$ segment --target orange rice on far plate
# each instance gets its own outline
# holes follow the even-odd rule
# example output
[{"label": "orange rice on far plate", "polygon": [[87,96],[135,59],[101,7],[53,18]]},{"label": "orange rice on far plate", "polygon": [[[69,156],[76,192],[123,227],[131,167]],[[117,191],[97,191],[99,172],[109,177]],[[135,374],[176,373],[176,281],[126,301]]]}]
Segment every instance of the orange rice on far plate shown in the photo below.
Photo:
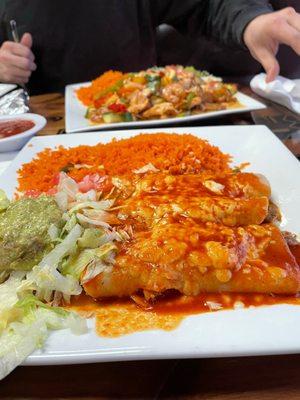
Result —
[{"label": "orange rice on far plate", "polygon": [[156,134],[142,134],[128,139],[116,140],[106,144],[98,144],[94,146],[88,146],[84,145],[71,148],[65,148],[61,146],[54,150],[46,149],[39,153],[35,159],[28,163],[23,165],[19,171],[19,184],[18,191],[23,192],[34,190],[45,192],[51,189],[55,184],[55,179],[60,171],[64,171],[78,182],[88,175],[95,174],[113,176],[121,176],[133,174],[133,170],[137,170],[150,163],[157,169],[168,171],[172,174],[195,173],[202,173],[214,176],[231,172],[229,165],[231,157],[206,141],[189,134],[180,135],[176,134],[158,133]]},{"label": "orange rice on far plate", "polygon": [[76,92],[79,99],[84,105],[88,106],[92,105],[96,95],[97,95],[108,88],[113,85],[125,76],[122,72],[116,71],[108,71],[92,81],[90,85],[85,87],[80,87]]}]

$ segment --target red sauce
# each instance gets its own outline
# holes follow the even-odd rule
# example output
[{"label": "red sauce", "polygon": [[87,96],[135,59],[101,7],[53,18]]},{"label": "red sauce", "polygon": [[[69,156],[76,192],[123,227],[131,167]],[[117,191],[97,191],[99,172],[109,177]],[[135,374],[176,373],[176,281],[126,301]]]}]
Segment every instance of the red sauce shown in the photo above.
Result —
[{"label": "red sauce", "polygon": [[[212,311],[216,311],[218,307],[214,307],[214,303],[220,305],[220,310],[240,308],[243,303],[243,308],[248,308],[252,306],[263,306],[281,304],[300,304],[300,298],[296,295],[274,295],[254,293],[245,294],[235,293],[207,293],[194,296],[187,296],[181,295],[175,292],[171,292],[158,300],[150,307],[148,311],[164,314],[166,313],[173,314],[183,314],[188,315]],[[130,299],[121,299],[95,300],[84,294],[72,297],[71,307],[83,312],[96,311],[101,308],[113,305],[123,307],[134,302]]]},{"label": "red sauce", "polygon": [[14,119],[16,120],[11,120],[1,121],[0,124],[0,139],[9,137],[17,134],[22,133],[34,127],[34,122],[30,120],[20,119]]},{"label": "red sauce", "polygon": [[[181,295],[174,291],[170,291],[159,297],[153,304],[146,303],[143,297],[133,296],[135,302],[130,298],[122,299],[116,298],[95,300],[85,294],[73,298],[70,307],[83,314],[88,317],[94,315],[96,322],[96,331],[100,336],[113,337],[149,329],[159,329],[168,330],[175,329],[185,317],[196,314],[241,308],[278,305],[281,304],[300,305],[300,295],[279,295],[252,293],[203,293],[196,296],[187,296]],[[263,260],[271,261],[271,265],[277,263],[285,265],[286,249],[278,245],[279,239],[276,237],[281,234],[275,232],[274,241],[268,255],[263,258]],[[290,249],[299,264],[300,258],[300,245],[290,245]]]},{"label": "red sauce", "polygon": [[300,244],[295,244],[293,245],[289,245],[290,250],[293,255],[294,256],[296,260],[298,265],[300,266]]},{"label": "red sauce", "polygon": [[156,329],[171,330],[176,328],[184,318],[190,315],[240,308],[244,308],[285,304],[300,305],[300,298],[295,295],[288,296],[259,294],[220,293],[202,294],[192,297],[181,295],[175,292],[170,292],[155,302],[150,308],[146,309],[139,306],[130,299],[117,299],[95,300],[85,294],[73,297],[71,304],[67,306],[82,314],[86,317],[95,316],[96,320],[96,331],[99,336],[112,337],[122,336],[122,335],[150,329]]},{"label": "red sauce", "polygon": [[213,293],[211,294],[202,294],[192,297],[178,295],[174,295],[169,298],[163,299],[154,305],[153,310],[157,313],[183,314],[188,315],[214,311],[225,310],[239,308],[245,308],[261,306],[266,306],[280,304],[300,304],[300,299],[296,296],[289,296],[258,294],[220,293]]}]

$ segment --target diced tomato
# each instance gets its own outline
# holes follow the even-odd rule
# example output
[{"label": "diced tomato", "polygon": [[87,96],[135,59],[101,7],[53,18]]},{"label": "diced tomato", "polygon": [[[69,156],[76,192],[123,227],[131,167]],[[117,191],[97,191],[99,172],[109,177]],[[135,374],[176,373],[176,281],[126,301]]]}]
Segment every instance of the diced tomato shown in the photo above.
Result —
[{"label": "diced tomato", "polygon": [[101,176],[97,174],[91,174],[93,175],[88,175],[83,178],[83,180],[78,183],[78,187],[81,192],[84,193],[88,192],[88,191],[93,189],[97,191],[106,191],[108,186],[108,177],[106,176]]},{"label": "diced tomato", "polygon": [[94,100],[94,104],[93,102],[95,108],[99,108],[103,105],[106,100],[106,97],[102,97],[96,100]]},{"label": "diced tomato", "polygon": [[56,194],[57,192],[57,187],[54,187],[50,189],[46,192],[48,196],[49,195],[52,196]]},{"label": "diced tomato", "polygon": [[78,184],[78,187],[80,192],[85,193],[89,191],[90,190],[94,189],[94,183],[90,180],[89,176],[85,176],[82,181],[81,180]]},{"label": "diced tomato", "polygon": [[39,197],[42,193],[41,191],[34,189],[30,190],[27,190],[24,194],[25,197],[29,197],[34,198]]},{"label": "diced tomato", "polygon": [[52,186],[57,186],[59,182],[60,173],[58,173],[53,176],[55,177],[53,177],[51,182]]},{"label": "diced tomato", "polygon": [[112,111],[116,113],[126,112],[127,110],[126,106],[124,104],[120,104],[114,103],[108,106],[108,108]]}]

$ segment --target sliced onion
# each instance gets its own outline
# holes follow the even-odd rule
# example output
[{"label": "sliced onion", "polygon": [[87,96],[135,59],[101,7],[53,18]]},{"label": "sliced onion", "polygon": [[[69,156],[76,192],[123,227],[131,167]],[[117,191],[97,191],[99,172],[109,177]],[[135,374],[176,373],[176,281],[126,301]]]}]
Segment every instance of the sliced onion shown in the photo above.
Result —
[{"label": "sliced onion", "polygon": [[143,174],[149,172],[159,172],[159,168],[158,170],[152,163],[149,163],[147,164],[142,167],[138,169],[133,170],[134,173],[137,174]]},{"label": "sliced onion", "polygon": [[101,226],[108,229],[111,229],[111,227],[108,223],[101,221],[89,218],[83,215],[78,213],[77,215],[77,219],[82,223],[86,223],[97,226]]}]

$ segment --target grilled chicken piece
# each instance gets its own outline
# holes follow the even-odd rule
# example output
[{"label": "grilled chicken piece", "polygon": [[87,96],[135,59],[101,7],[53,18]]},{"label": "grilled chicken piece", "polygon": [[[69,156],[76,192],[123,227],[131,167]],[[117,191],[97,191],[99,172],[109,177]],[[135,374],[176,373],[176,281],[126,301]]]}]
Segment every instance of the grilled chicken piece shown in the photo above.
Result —
[{"label": "grilled chicken piece", "polygon": [[130,104],[127,110],[131,113],[137,114],[145,110],[150,106],[150,102],[149,97],[151,93],[150,89],[145,89],[141,91],[137,91],[132,94],[130,98]]},{"label": "grilled chicken piece", "polygon": [[86,293],[95,298],[116,296],[120,297],[129,296],[141,290],[156,294],[160,294],[170,289],[174,289],[186,295],[196,295],[202,292],[246,292],[269,293],[284,293],[289,294],[298,292],[300,288],[300,274],[299,267],[290,252],[278,228],[270,224],[248,226],[244,228],[230,228],[210,223],[198,225],[191,222],[185,223],[162,223],[154,226],[151,232],[137,232],[134,241],[121,250],[111,271],[103,272],[84,285]]},{"label": "grilled chicken piece", "polygon": [[175,106],[180,104],[186,95],[186,91],[185,91],[183,86],[179,83],[171,83],[163,88],[162,91],[162,96],[166,101],[171,103],[175,105]]},{"label": "grilled chicken piece", "polygon": [[203,103],[203,99],[201,97],[197,96],[193,98],[190,103],[190,107],[191,109],[195,107],[199,106]]},{"label": "grilled chicken piece", "polygon": [[167,102],[163,102],[155,105],[150,108],[143,113],[143,117],[151,119],[152,118],[166,118],[169,116],[173,116],[177,114],[178,112],[175,107],[171,103]]},{"label": "grilled chicken piece", "polygon": [[204,96],[206,102],[211,103],[221,103],[226,102],[235,101],[235,97],[234,99],[233,94],[234,93],[238,90],[237,89],[236,85],[232,84],[224,84],[223,82],[219,82],[215,81],[217,82],[210,82],[203,86]]}]

